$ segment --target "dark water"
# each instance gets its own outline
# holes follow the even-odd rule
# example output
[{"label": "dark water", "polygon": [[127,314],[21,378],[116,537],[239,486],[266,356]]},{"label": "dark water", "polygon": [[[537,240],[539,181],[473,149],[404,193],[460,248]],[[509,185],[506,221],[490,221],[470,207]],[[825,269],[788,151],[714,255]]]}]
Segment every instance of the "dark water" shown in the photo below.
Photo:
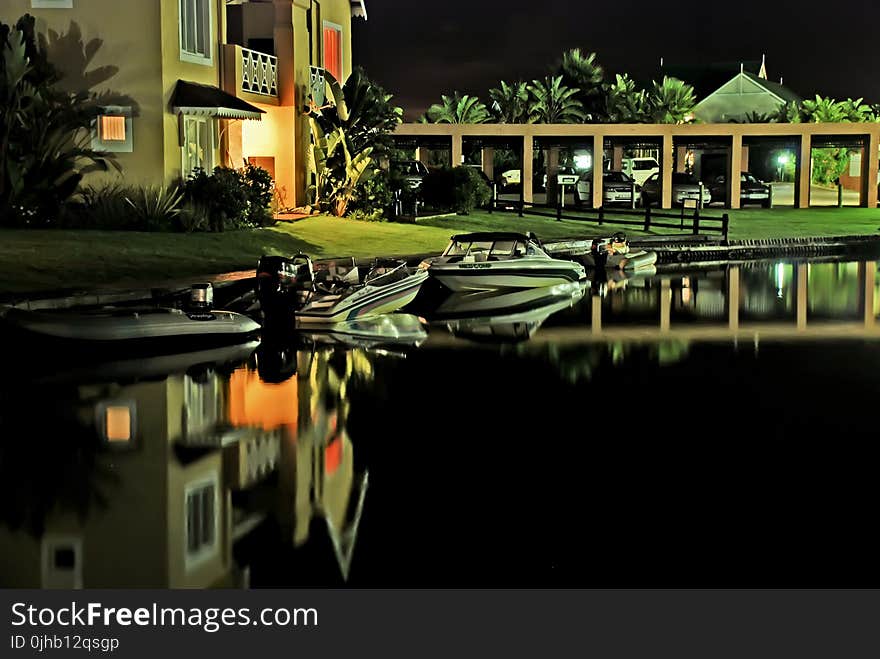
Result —
[{"label": "dark water", "polygon": [[880,368],[876,264],[814,262],[666,272],[650,278],[595,282],[584,290],[555,290],[554,295],[420,300],[414,312],[339,332],[265,338],[263,344],[132,359],[75,354],[44,360],[33,347],[6,346],[7,373],[0,391],[0,585],[21,587],[404,586],[878,586],[876,413]]}]

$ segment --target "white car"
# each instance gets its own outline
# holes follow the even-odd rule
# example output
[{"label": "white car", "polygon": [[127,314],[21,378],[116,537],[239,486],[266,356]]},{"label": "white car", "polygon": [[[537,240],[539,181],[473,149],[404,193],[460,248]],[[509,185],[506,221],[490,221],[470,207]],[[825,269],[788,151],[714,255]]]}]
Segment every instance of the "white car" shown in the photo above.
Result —
[{"label": "white car", "polygon": [[518,168],[504,171],[500,175],[500,183],[505,186],[520,184],[521,182],[521,172]]},{"label": "white car", "polygon": [[646,180],[656,173],[660,173],[660,165],[656,159],[652,157],[635,157],[633,158],[625,158],[622,162],[622,171],[635,181],[639,186],[643,186]]}]

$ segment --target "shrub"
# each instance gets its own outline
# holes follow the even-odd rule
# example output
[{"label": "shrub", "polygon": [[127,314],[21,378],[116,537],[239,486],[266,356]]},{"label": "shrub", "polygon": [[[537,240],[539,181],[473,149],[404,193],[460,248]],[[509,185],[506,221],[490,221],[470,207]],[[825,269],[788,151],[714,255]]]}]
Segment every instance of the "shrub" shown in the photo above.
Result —
[{"label": "shrub", "polygon": [[[217,231],[271,225],[273,221],[271,210],[272,196],[272,180],[268,172],[260,167],[248,164],[245,168],[238,170],[231,168],[217,166],[210,175],[202,169],[197,169],[184,184],[184,196],[190,209],[187,213],[187,221],[191,222],[197,218],[202,218],[206,213],[208,220],[208,230]],[[199,226],[203,223],[200,219],[191,226]]]},{"label": "shrub", "polygon": [[391,217],[394,201],[394,193],[391,176],[387,171],[379,170],[370,178],[365,181],[363,180],[357,185],[354,197],[349,206],[350,211],[349,216],[357,212],[361,215],[377,215]]},{"label": "shrub", "polygon": [[491,201],[491,190],[475,168],[466,166],[458,166],[452,170],[454,186],[453,193],[453,207],[458,214],[469,214],[474,208],[484,206]]},{"label": "shrub", "polygon": [[378,222],[385,221],[386,217],[382,210],[374,210],[356,209],[349,212],[347,217],[354,220],[373,222]]},{"label": "shrub", "polygon": [[169,231],[175,229],[176,219],[180,212],[180,207],[183,195],[181,191],[176,188],[157,187],[132,188],[128,190],[125,199],[135,219],[135,223],[141,230],[152,231]]},{"label": "shrub", "polygon": [[452,169],[446,168],[430,172],[423,180],[422,187],[422,194],[425,204],[435,209],[451,209],[460,214],[468,214],[476,207],[486,205],[491,199],[491,190],[479,174],[473,167],[459,166]]}]

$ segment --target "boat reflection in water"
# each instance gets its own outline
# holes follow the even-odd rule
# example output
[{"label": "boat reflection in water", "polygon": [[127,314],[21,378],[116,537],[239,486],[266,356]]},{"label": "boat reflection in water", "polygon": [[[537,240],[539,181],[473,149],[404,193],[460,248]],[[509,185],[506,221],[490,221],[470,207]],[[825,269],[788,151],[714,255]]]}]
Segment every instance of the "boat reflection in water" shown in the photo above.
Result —
[{"label": "boat reflection in water", "polygon": [[93,365],[37,376],[38,381],[3,392],[0,414],[0,489],[2,504],[0,585],[8,587],[230,587],[248,585],[252,557],[238,550],[250,536],[267,527],[281,529],[283,544],[292,550],[308,542],[313,519],[321,519],[338,566],[338,578],[347,578],[368,483],[367,470],[355,470],[353,444],[347,430],[346,382],[371,377],[370,356],[362,350],[294,350],[290,344],[273,356],[269,346],[252,343],[231,348]]},{"label": "boat reflection in water", "polygon": [[513,289],[490,291],[453,293],[442,302],[431,315],[432,324],[443,327],[455,336],[476,341],[497,342],[515,342],[528,340],[553,313],[573,307],[583,297],[588,284],[583,282],[572,282],[543,288]]}]

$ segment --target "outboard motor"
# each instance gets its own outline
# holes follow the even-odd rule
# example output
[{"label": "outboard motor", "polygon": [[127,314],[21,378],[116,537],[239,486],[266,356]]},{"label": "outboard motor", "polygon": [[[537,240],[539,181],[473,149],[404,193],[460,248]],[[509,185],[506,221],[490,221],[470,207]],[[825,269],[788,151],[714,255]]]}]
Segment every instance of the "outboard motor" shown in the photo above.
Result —
[{"label": "outboard motor", "polygon": [[210,312],[213,306],[213,287],[211,283],[198,283],[191,286],[190,297],[187,305],[190,310],[200,312]]},{"label": "outboard motor", "polygon": [[606,240],[597,238],[591,242],[591,255],[596,268],[604,268],[607,262],[608,257],[608,253],[606,249]]},{"label": "outboard motor", "polygon": [[255,292],[264,312],[285,309],[289,311],[299,306],[312,288],[314,279],[311,258],[302,254],[298,254],[291,259],[279,256],[262,256],[258,264],[256,273]]}]

